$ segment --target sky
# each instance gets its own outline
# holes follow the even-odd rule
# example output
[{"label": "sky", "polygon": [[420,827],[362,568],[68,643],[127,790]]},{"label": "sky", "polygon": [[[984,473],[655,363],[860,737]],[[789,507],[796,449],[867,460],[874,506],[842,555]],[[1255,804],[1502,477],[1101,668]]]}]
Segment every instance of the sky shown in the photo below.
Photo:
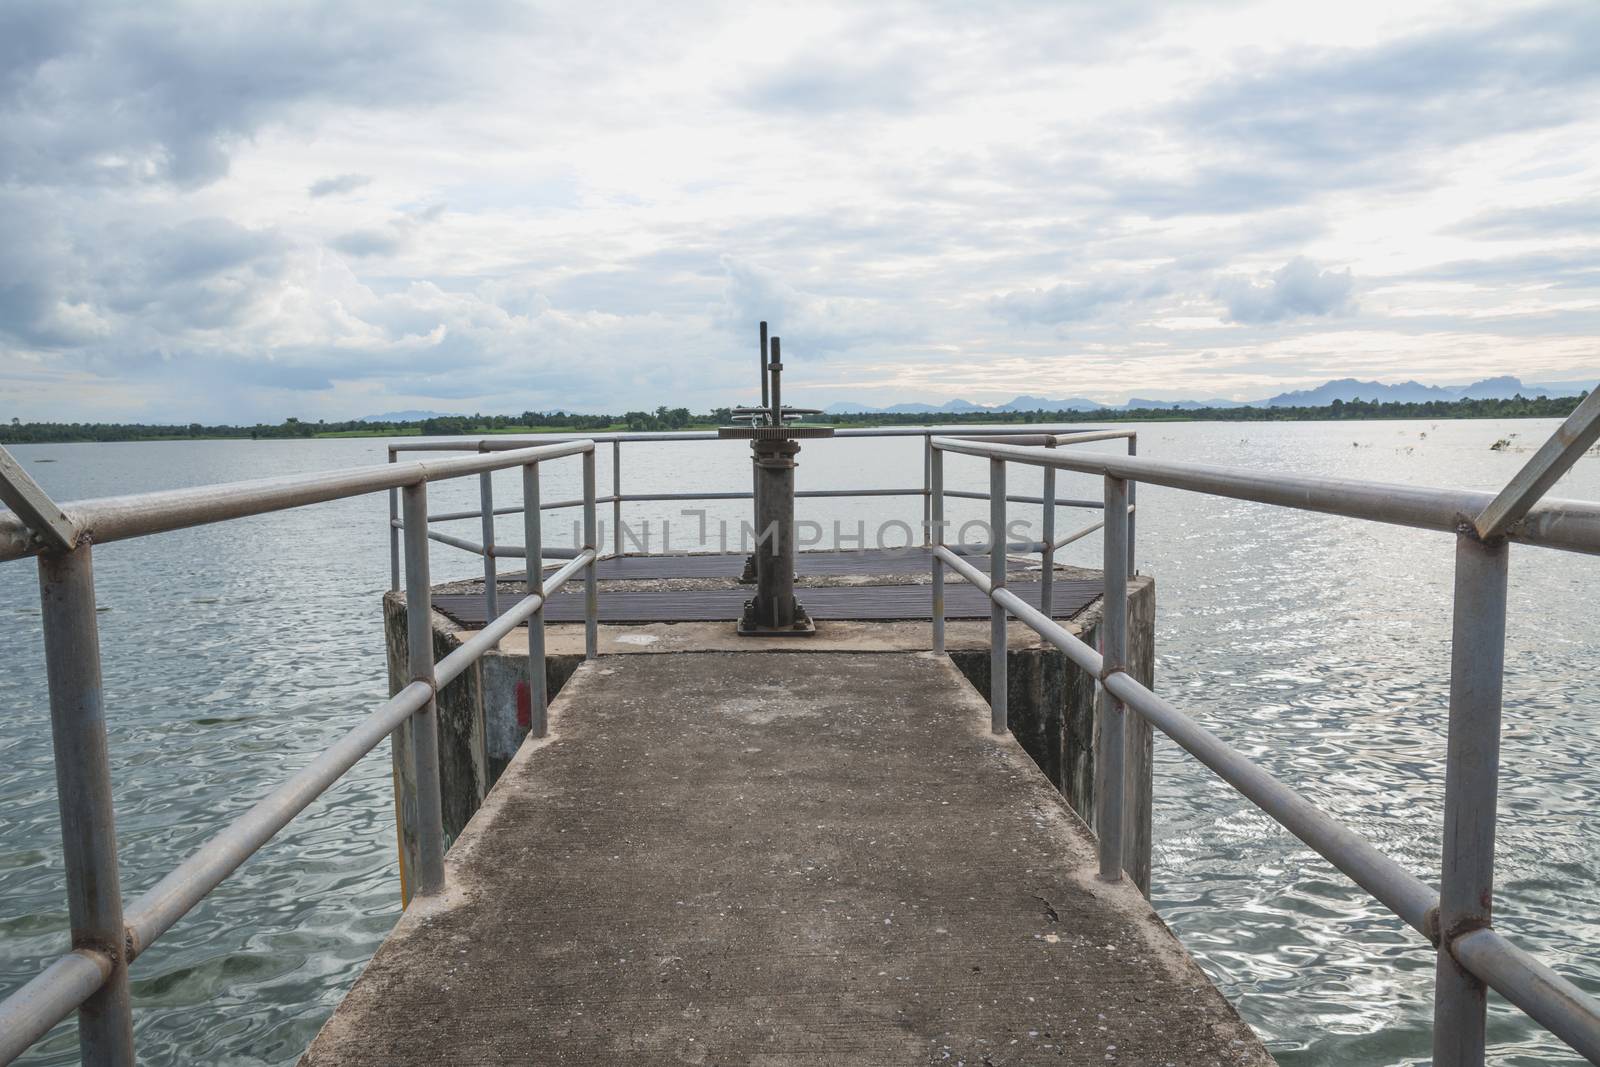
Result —
[{"label": "sky", "polygon": [[795,403],[1003,402],[1014,396],[1253,399],[1343,376],[1448,385],[1506,373],[1530,382],[1600,379],[1600,0],[1553,3],[1047,3],[301,4],[141,4],[11,0],[0,3],[0,419],[201,422],[350,418],[407,408],[450,412],[599,411],[748,402],[754,394],[758,319],[784,338],[785,397]]}]

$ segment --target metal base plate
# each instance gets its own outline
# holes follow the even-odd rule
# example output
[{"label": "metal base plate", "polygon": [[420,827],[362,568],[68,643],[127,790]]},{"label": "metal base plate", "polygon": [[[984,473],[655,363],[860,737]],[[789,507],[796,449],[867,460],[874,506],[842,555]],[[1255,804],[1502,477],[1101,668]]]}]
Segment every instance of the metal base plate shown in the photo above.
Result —
[{"label": "metal base plate", "polygon": [[816,625],[805,610],[800,604],[795,603],[796,619],[790,627],[776,627],[757,623],[752,619],[754,600],[746,601],[744,612],[736,627],[736,633],[740,636],[788,636],[803,637],[816,633]]}]

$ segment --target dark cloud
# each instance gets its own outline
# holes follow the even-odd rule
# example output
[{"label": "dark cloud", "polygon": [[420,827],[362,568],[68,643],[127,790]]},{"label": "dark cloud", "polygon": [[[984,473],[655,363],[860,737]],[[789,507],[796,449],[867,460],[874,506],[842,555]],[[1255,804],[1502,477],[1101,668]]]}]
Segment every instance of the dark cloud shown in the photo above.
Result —
[{"label": "dark cloud", "polygon": [[327,177],[314,182],[308,188],[308,195],[312,198],[317,198],[348,193],[370,184],[373,180],[372,176],[352,173]]},{"label": "dark cloud", "polygon": [[1262,280],[1253,281],[1239,278],[1224,279],[1217,287],[1217,296],[1226,303],[1228,319],[1232,322],[1254,324],[1273,323],[1296,318],[1327,316],[1352,310],[1354,283],[1350,271],[1322,270],[1305,257],[1297,257]]},{"label": "dark cloud", "polygon": [[330,242],[331,246],[345,255],[359,257],[394,254],[405,246],[410,236],[406,232],[394,227],[378,229],[368,229],[345,232],[332,238]]},{"label": "dark cloud", "polygon": [[227,174],[233,150],[269,123],[288,119],[300,108],[343,104],[379,108],[436,104],[459,91],[464,82],[442,40],[465,44],[479,30],[470,11],[451,5],[433,11],[373,4],[292,7],[227,5],[199,9],[108,3],[62,6],[28,4],[0,6],[0,59],[6,71],[0,103],[0,178],[19,184],[137,184],[155,181],[190,187],[207,184]]},{"label": "dark cloud", "polygon": [[336,236],[329,242],[335,249],[349,256],[362,257],[395,254],[407,248],[418,231],[424,226],[441,218],[446,210],[446,204],[438,203],[403,215],[393,220],[385,227],[349,231]]},{"label": "dark cloud", "polygon": [[1600,4],[1585,1],[1546,6],[1448,30],[1431,30],[1366,49],[1300,50],[1199,90],[1174,110],[1170,120],[1221,161],[1201,164],[1191,176],[1154,201],[1159,205],[1187,187],[1193,205],[1227,204],[1229,187],[1239,191],[1238,203],[1289,203],[1325,189],[1404,182],[1407,176],[1427,172],[1439,151],[1497,134],[1557,126],[1590,116],[1588,91],[1600,83]]}]

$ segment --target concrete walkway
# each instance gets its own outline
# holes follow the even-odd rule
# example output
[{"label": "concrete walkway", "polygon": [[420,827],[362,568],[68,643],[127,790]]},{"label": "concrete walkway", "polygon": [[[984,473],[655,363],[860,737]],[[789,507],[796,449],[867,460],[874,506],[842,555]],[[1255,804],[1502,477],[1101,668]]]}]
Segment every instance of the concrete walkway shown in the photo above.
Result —
[{"label": "concrete walkway", "polygon": [[1098,883],[1091,835],[1014,741],[988,734],[988,709],[948,660],[925,653],[693,653],[606,658],[580,668],[552,708],[552,737],[525,745],[448,855],[449,892],[411,907],[302,1061],[305,1065],[402,1064],[1266,1064],[1270,1057],[1131,886]]}]

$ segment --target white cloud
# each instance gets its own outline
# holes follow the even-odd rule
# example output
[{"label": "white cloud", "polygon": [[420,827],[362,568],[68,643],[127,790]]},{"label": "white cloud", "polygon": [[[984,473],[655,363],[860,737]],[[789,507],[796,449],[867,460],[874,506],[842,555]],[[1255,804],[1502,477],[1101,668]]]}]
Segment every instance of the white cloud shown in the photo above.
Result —
[{"label": "white cloud", "polygon": [[1441,382],[1512,371],[1532,380],[1600,376],[1593,344],[1600,316],[1600,51],[1600,11],[1586,0],[1535,6],[1358,3],[1329,13],[1274,5],[998,4],[978,18],[961,7],[685,4],[652,9],[521,5],[236,5],[199,17],[185,6],[18,2],[0,6],[0,400],[32,417],[133,416],[176,418],[347,417],[394,408],[642,407],[668,399],[698,408],[745,398],[755,321],[769,319],[798,363],[790,388],[798,399],[1004,399],[1019,392],[1116,398],[1165,390],[1241,398],[1344,374]]},{"label": "white cloud", "polygon": [[1350,270],[1322,269],[1304,257],[1297,257],[1266,277],[1255,280],[1234,277],[1225,279],[1218,285],[1217,294],[1226,302],[1228,320],[1240,323],[1274,323],[1289,319],[1328,316],[1352,311],[1354,283]]}]

